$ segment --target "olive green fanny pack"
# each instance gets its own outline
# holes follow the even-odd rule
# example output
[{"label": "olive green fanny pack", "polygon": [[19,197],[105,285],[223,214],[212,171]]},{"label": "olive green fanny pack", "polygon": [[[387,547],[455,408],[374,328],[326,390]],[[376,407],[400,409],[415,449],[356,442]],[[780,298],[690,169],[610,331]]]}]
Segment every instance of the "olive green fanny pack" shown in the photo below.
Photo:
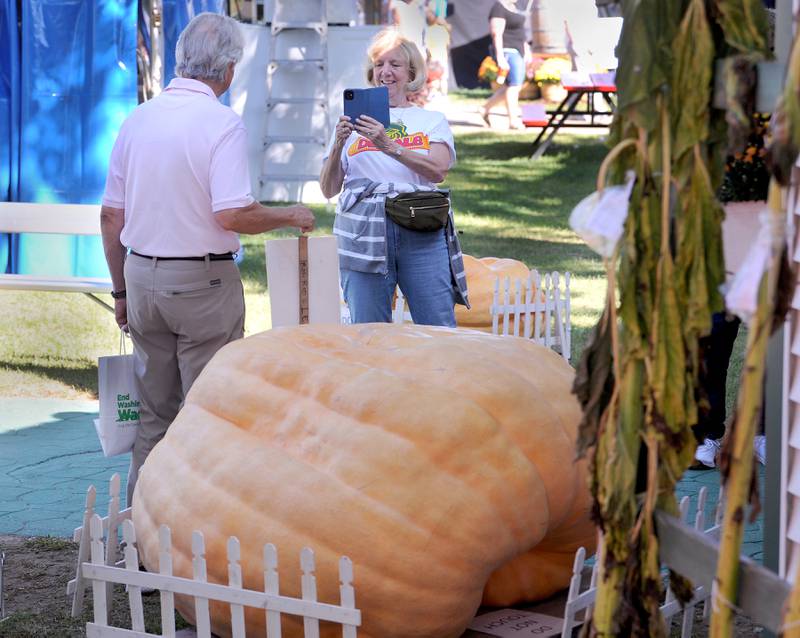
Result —
[{"label": "olive green fanny pack", "polygon": [[402,193],[394,197],[385,199],[385,212],[396,224],[411,230],[429,232],[440,230],[446,226],[448,219],[450,207],[449,191],[419,191],[417,192]]}]

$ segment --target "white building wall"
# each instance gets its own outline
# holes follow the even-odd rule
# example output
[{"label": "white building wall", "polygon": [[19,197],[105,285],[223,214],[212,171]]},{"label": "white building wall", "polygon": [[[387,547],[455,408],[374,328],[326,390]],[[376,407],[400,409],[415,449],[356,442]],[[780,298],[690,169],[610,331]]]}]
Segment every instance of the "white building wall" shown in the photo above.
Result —
[{"label": "white building wall", "polygon": [[[232,108],[243,117],[249,136],[249,157],[253,196],[260,200],[318,202],[325,202],[317,181],[262,181],[260,176],[292,173],[319,174],[325,147],[320,145],[279,143],[265,147],[264,142],[267,111],[267,71],[270,31],[268,26],[241,23],[241,28],[245,41],[244,59],[238,66],[230,92]],[[368,42],[381,27],[375,26],[343,26],[328,28],[328,131],[332,132],[335,123],[342,112],[342,93],[344,88],[365,87],[364,67]],[[321,134],[326,128],[326,112],[310,105],[281,105],[274,108],[270,126],[272,134],[289,135]],[[305,97],[314,95],[321,85],[319,70],[276,72],[273,84],[273,96],[286,95]],[[282,46],[314,45],[317,37],[307,32],[285,32],[280,36]]]}]

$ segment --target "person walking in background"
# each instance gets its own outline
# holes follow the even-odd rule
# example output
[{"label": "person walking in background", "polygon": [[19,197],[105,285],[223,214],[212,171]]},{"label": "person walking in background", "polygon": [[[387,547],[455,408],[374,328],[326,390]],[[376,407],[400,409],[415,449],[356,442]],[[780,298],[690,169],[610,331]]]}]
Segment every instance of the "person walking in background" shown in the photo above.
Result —
[{"label": "person walking in background", "polygon": [[728,318],[723,311],[712,316],[712,326],[710,334],[700,340],[700,358],[699,383],[708,403],[707,407],[701,404],[697,424],[693,429],[698,445],[695,454],[696,465],[711,468],[716,468],[716,458],[721,448],[721,442],[726,432],[726,396],[728,369],[731,356],[740,325],[740,320],[734,317]]},{"label": "person walking in background", "polygon": [[250,190],[246,130],[240,117],[217,100],[231,85],[235,66],[243,55],[243,41],[234,19],[206,12],[194,18],[179,36],[176,48],[176,77],[160,95],[138,106],[124,121],[112,151],[101,209],[101,229],[104,249],[114,289],[116,321],[121,328],[129,330],[134,344],[135,383],[141,400],[140,425],[131,460],[127,488],[127,504],[131,504],[139,469],[174,419],[196,377],[219,348],[243,335],[245,309],[241,277],[233,259],[240,246],[237,233],[256,234],[285,226],[307,231],[314,229],[314,215],[302,205],[266,207],[253,200]]},{"label": "person walking in background", "polygon": [[[726,433],[726,400],[729,366],[734,346],[741,324],[740,320],[723,312],[713,314],[711,333],[700,340],[700,359],[699,380],[700,388],[707,401],[707,406],[701,405],[698,416],[698,424],[692,428],[697,441],[694,469],[715,468],[721,451]],[[753,450],[756,460],[762,465],[766,464],[765,404],[762,403],[760,420],[754,440]]]},{"label": "person walking in background", "polygon": [[448,94],[449,72],[450,25],[446,21],[447,9],[447,0],[429,0],[429,17],[432,13],[433,22],[429,24],[426,36],[426,42],[429,54],[428,63],[428,84],[430,89],[429,98],[439,95],[443,96]]},{"label": "person walking in background", "polygon": [[412,105],[409,99],[426,81],[425,63],[417,46],[390,28],[379,33],[368,48],[367,83],[373,86],[384,86],[388,89],[391,123],[388,129],[372,117],[362,116],[352,123],[346,115],[339,118],[323,163],[320,179],[322,194],[329,199],[339,192],[334,228],[337,239],[343,294],[354,323],[391,322],[393,297],[398,284],[407,299],[414,323],[455,327],[454,303],[467,304],[466,277],[452,214],[447,201],[443,203],[446,220],[438,230],[413,230],[396,223],[386,212],[386,203],[401,193],[434,192],[455,162],[456,156],[452,132],[444,114]]},{"label": "person walking in background", "polygon": [[491,9],[489,15],[490,32],[496,61],[499,70],[498,79],[500,86],[482,107],[481,114],[486,126],[491,126],[489,115],[493,107],[504,101],[508,115],[509,129],[523,129],[519,105],[519,95],[526,76],[526,66],[531,58],[531,51],[526,35],[526,25],[530,10],[518,10],[514,0],[498,0]]},{"label": "person walking in background", "polygon": [[[436,16],[428,0],[391,0],[391,13],[392,21],[399,35],[416,45],[428,69],[429,72],[431,68],[427,66],[431,60],[431,45],[440,53],[442,41],[441,33],[433,29],[436,21]],[[422,106],[428,101],[429,91],[428,83],[426,80],[409,98],[412,103]],[[437,63],[435,71],[441,75],[442,69]],[[447,39],[445,46],[449,43],[449,32],[445,32]]]},{"label": "person walking in background", "polygon": [[390,5],[392,21],[401,36],[415,44],[418,48],[424,59],[427,59],[427,35],[428,25],[435,21],[435,15],[428,5],[427,0],[392,0]]}]

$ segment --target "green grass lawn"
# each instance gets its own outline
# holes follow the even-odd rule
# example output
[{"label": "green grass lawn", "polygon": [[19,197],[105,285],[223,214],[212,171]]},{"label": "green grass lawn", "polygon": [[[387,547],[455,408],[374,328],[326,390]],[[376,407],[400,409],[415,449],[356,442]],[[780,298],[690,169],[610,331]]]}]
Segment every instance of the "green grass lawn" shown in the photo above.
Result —
[{"label": "green grass lawn", "polygon": [[[566,221],[573,206],[594,189],[596,171],[606,149],[598,138],[559,136],[559,140],[542,159],[532,163],[528,158],[531,133],[510,135],[484,130],[456,135],[458,162],[448,177],[464,251],[476,257],[492,256],[516,258],[541,271],[572,272],[573,363],[577,360],[588,332],[600,313],[606,283],[600,261],[570,230]],[[96,397],[96,357],[118,352],[118,334],[111,314],[80,294],[0,291],[0,396],[56,396],[71,398]],[[244,258],[241,269],[245,285],[247,309],[246,330],[248,335],[269,328],[269,304],[263,243],[267,236],[243,236]],[[333,207],[313,206],[318,218],[318,235],[332,232]]]},{"label": "green grass lawn", "polygon": [[605,277],[600,259],[570,229],[567,222],[569,214],[579,200],[594,190],[597,168],[605,152],[603,144],[594,138],[561,138],[569,143],[553,146],[543,158],[532,163],[528,158],[530,140],[528,136],[498,136],[490,131],[459,135],[457,146],[459,157],[457,168],[451,172],[448,182],[451,189],[464,252],[477,257],[494,256],[515,258],[540,271],[571,272],[572,279],[573,362],[577,360],[589,328],[597,321],[605,292]]}]

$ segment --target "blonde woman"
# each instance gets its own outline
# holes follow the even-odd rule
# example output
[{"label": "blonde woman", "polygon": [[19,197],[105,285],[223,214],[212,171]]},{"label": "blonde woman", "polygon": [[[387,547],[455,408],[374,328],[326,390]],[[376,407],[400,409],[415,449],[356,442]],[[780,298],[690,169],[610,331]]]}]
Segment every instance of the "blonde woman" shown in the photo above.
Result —
[{"label": "blonde woman", "polygon": [[338,244],[341,281],[345,299],[354,323],[390,322],[395,289],[398,284],[405,295],[414,323],[455,327],[454,302],[467,304],[466,283],[460,249],[450,210],[444,228],[431,231],[410,230],[394,222],[385,212],[385,203],[399,194],[434,190],[443,181],[456,158],[452,132],[444,114],[414,106],[408,96],[418,91],[426,82],[425,62],[417,46],[389,28],[376,35],[367,52],[366,79],[371,86],[384,86],[389,90],[390,122],[388,129],[371,117],[363,116],[353,122],[345,115],[339,119],[325,157],[320,177],[322,193],[329,198],[339,193],[334,229]]},{"label": "blonde woman", "polygon": [[506,76],[505,81],[484,104],[481,113],[484,122],[490,127],[489,113],[494,106],[504,102],[507,110],[509,129],[523,129],[519,107],[519,94],[526,77],[526,65],[531,57],[530,46],[526,39],[526,21],[529,15],[530,1],[525,10],[518,10],[515,0],[498,0],[492,7],[489,14],[490,32],[498,68]]}]

